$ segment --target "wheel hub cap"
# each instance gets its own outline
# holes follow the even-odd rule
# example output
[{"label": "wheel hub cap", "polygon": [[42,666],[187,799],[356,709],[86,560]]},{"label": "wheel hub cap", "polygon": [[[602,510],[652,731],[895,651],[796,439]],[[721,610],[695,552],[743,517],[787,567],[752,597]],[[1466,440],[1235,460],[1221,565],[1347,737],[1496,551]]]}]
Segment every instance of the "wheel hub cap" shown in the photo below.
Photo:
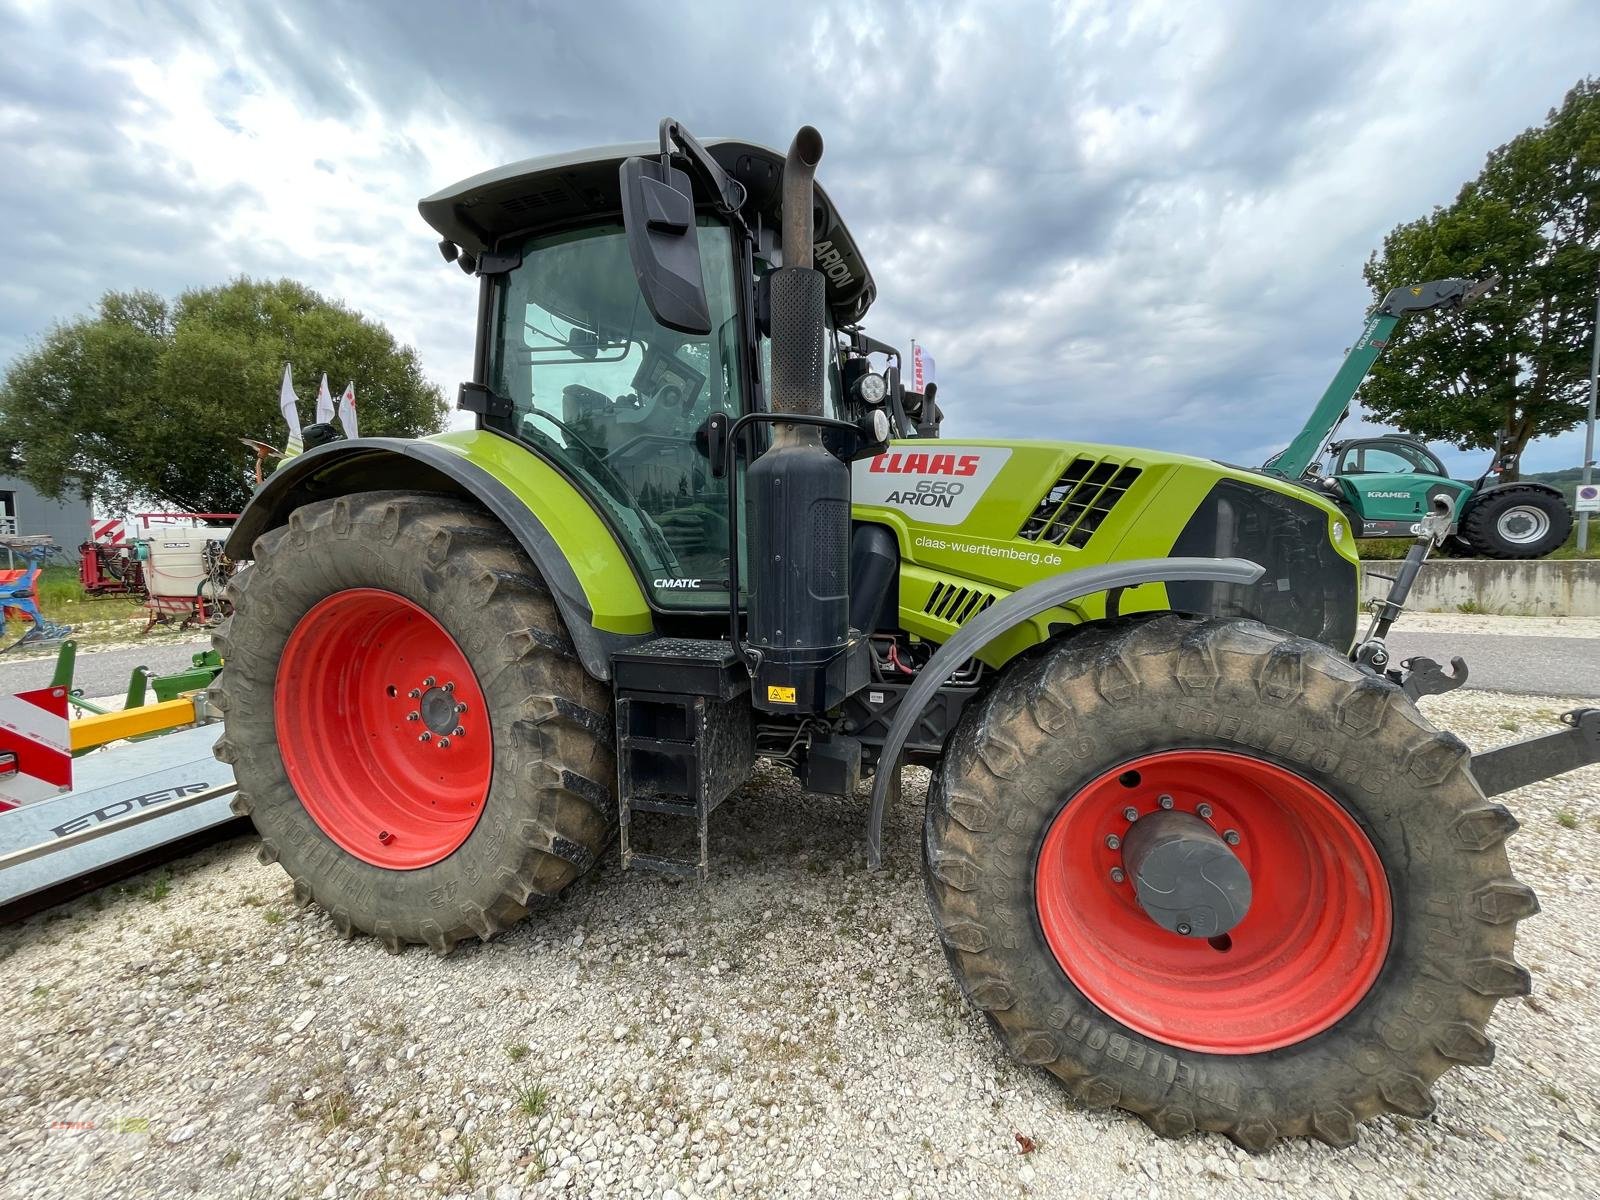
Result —
[{"label": "wheel hub cap", "polygon": [[1175,750],[1144,756],[1100,776],[1069,798],[1044,835],[1035,871],[1035,897],[1041,931],[1052,954],[1072,984],[1106,1014],[1143,1035],[1190,1050],[1222,1054],[1257,1054],[1299,1042],[1336,1024],[1368,994],[1387,956],[1393,921],[1389,885],[1376,849],[1359,824],[1332,795],[1290,771],[1248,755],[1208,750]]},{"label": "wheel hub cap", "polygon": [[1123,857],[1137,900],[1150,919],[1163,928],[1183,937],[1207,938],[1227,934],[1245,918],[1253,894],[1249,874],[1222,837],[1204,820],[1188,812],[1161,811],[1137,821],[1128,832],[1123,848]]}]

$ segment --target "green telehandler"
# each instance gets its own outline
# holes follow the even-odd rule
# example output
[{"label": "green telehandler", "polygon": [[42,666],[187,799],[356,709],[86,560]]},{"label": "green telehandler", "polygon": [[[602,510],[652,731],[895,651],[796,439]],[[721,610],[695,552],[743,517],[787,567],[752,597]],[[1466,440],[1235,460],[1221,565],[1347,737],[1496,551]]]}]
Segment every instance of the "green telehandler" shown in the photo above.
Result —
[{"label": "green telehandler", "polygon": [[1484,475],[1471,482],[1452,479],[1436,455],[1418,438],[1394,432],[1330,442],[1350,411],[1358,389],[1406,315],[1466,307],[1497,284],[1497,277],[1484,280],[1445,279],[1394,288],[1369,314],[1361,334],[1300,431],[1287,448],[1268,460],[1262,470],[1321,491],[1344,512],[1358,538],[1414,538],[1420,523],[1442,497],[1452,506],[1451,530],[1442,547],[1452,555],[1515,559],[1541,558],[1561,546],[1571,532],[1573,514],[1560,490],[1532,481],[1497,482],[1516,463],[1510,454],[1497,453]]},{"label": "green telehandler", "polygon": [[[804,127],[786,154],[738,139],[703,142],[669,119],[656,142],[554,155],[475,175],[420,202],[445,256],[479,280],[476,358],[459,398],[476,427],[417,440],[364,438],[318,447],[282,465],[240,518],[227,549],[247,565],[229,585],[234,612],[215,637],[227,665],[213,693],[227,723],[219,745],[262,846],[341,933],[447,952],[465,938],[490,939],[575,882],[619,841],[621,866],[707,879],[712,817],[762,760],[787,766],[810,792],[850,796],[870,782],[865,860],[879,864],[882,816],[908,763],[932,768],[923,849],[931,911],[957,981],[1015,1057],[1053,1073],[1083,1103],[1129,1109],[1167,1137],[1218,1129],[1252,1151],[1303,1134],[1343,1147],[1375,1113],[1428,1113],[1431,1082],[1452,1064],[1490,1061],[1486,1024],[1497,1000],[1530,989],[1512,951],[1516,924],[1539,906],[1509,869],[1504,843],[1518,824],[1491,795],[1600,755],[1600,719],[1478,758],[1418,712],[1411,695],[1446,682],[1382,655],[1398,591],[1350,658],[1359,620],[1355,540],[1337,507],[1294,483],[1193,458],[1103,445],[933,437],[939,408],[900,380],[898,355],[860,327],[877,286],[815,171],[822,138]],[[669,854],[661,833],[671,825],[696,852]]]}]

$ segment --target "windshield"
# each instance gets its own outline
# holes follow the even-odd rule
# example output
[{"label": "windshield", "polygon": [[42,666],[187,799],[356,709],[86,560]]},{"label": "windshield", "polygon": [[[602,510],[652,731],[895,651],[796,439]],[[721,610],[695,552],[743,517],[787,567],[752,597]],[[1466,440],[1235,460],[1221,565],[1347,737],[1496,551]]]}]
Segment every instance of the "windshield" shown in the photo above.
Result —
[{"label": "windshield", "polygon": [[713,329],[709,337],[691,337],[657,325],[642,299],[619,223],[529,239],[522,262],[499,291],[498,328],[491,365],[491,387],[513,403],[512,430],[516,436],[563,464],[620,528],[659,604],[697,608],[695,592],[727,586],[727,480],[712,477],[701,431],[712,412],[741,412],[733,257],[729,230],[709,218],[701,218],[698,240]]}]

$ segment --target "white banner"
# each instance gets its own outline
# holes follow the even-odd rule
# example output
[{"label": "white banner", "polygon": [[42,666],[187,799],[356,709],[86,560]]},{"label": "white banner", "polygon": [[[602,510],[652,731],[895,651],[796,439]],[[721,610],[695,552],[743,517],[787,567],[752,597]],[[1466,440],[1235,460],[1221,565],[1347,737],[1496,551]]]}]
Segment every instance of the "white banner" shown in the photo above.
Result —
[{"label": "white banner", "polygon": [[316,423],[331,423],[334,417],[334,402],[330,393],[326,373],[321,378],[318,394],[316,400],[315,419]]},{"label": "white banner", "polygon": [[297,400],[292,386],[291,365],[286,362],[280,390],[280,410],[288,426],[289,434],[286,445],[286,457],[300,453],[303,447],[302,432],[297,410]]},{"label": "white banner", "polygon": [[911,354],[902,383],[906,391],[918,394],[925,394],[927,385],[936,382],[934,359],[923,347],[913,342]]},{"label": "white banner", "polygon": [[339,410],[339,417],[346,437],[353,439],[359,436],[354,384],[352,380],[348,384],[340,399]]}]

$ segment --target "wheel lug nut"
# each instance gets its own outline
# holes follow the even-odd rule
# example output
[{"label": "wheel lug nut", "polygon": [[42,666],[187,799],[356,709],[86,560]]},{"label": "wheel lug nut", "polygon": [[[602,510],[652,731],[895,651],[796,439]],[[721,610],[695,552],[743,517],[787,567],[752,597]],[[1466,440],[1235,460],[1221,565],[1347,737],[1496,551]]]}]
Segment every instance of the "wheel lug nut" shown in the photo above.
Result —
[{"label": "wheel lug nut", "polygon": [[1129,806],[1124,809],[1122,814],[1125,820],[1132,822],[1136,821],[1139,815],[1136,808]]},{"label": "wheel lug nut", "polygon": [[439,749],[447,749],[450,745],[450,741],[448,737],[442,737],[437,744]]},{"label": "wheel lug nut", "polygon": [[420,713],[417,711],[408,712],[406,719],[412,722],[418,721],[420,718]]},{"label": "wheel lug nut", "polygon": [[1108,834],[1105,840],[1105,844],[1108,849],[1115,850],[1119,849],[1121,844],[1120,838],[1115,834]]},{"label": "wheel lug nut", "polygon": [[425,743],[431,740],[431,733],[425,731],[419,734],[418,740]]},{"label": "wheel lug nut", "polygon": [[459,715],[467,712],[467,705],[464,703],[457,703],[455,706],[455,712]]},{"label": "wheel lug nut", "polygon": [[1118,884],[1123,883],[1126,877],[1122,868],[1118,867],[1111,870],[1110,875],[1112,882]]},{"label": "wheel lug nut", "polygon": [[1223,836],[1226,843],[1231,846],[1235,846],[1239,844],[1241,840],[1241,836],[1237,831],[1230,829],[1225,832]]},{"label": "wheel lug nut", "polygon": [[430,675],[423,680],[422,685],[425,688],[432,688],[436,682],[435,677]]},{"label": "wheel lug nut", "polygon": [[452,693],[455,689],[455,685],[453,681],[447,681],[443,686],[443,690],[447,693]]},{"label": "wheel lug nut", "polygon": [[414,688],[408,692],[408,697],[415,699],[420,698],[422,693],[420,689]]},{"label": "wheel lug nut", "polygon": [[1203,803],[1198,806],[1196,811],[1198,816],[1203,819],[1208,820],[1212,817],[1213,813],[1212,805]]},{"label": "wheel lug nut", "polygon": [[452,732],[452,736],[460,737],[465,735],[465,731],[464,727],[457,725]]},{"label": "wheel lug nut", "polygon": [[1160,806],[1163,810],[1171,810],[1174,806],[1174,800],[1172,796],[1164,794],[1159,797],[1158,802]]}]

